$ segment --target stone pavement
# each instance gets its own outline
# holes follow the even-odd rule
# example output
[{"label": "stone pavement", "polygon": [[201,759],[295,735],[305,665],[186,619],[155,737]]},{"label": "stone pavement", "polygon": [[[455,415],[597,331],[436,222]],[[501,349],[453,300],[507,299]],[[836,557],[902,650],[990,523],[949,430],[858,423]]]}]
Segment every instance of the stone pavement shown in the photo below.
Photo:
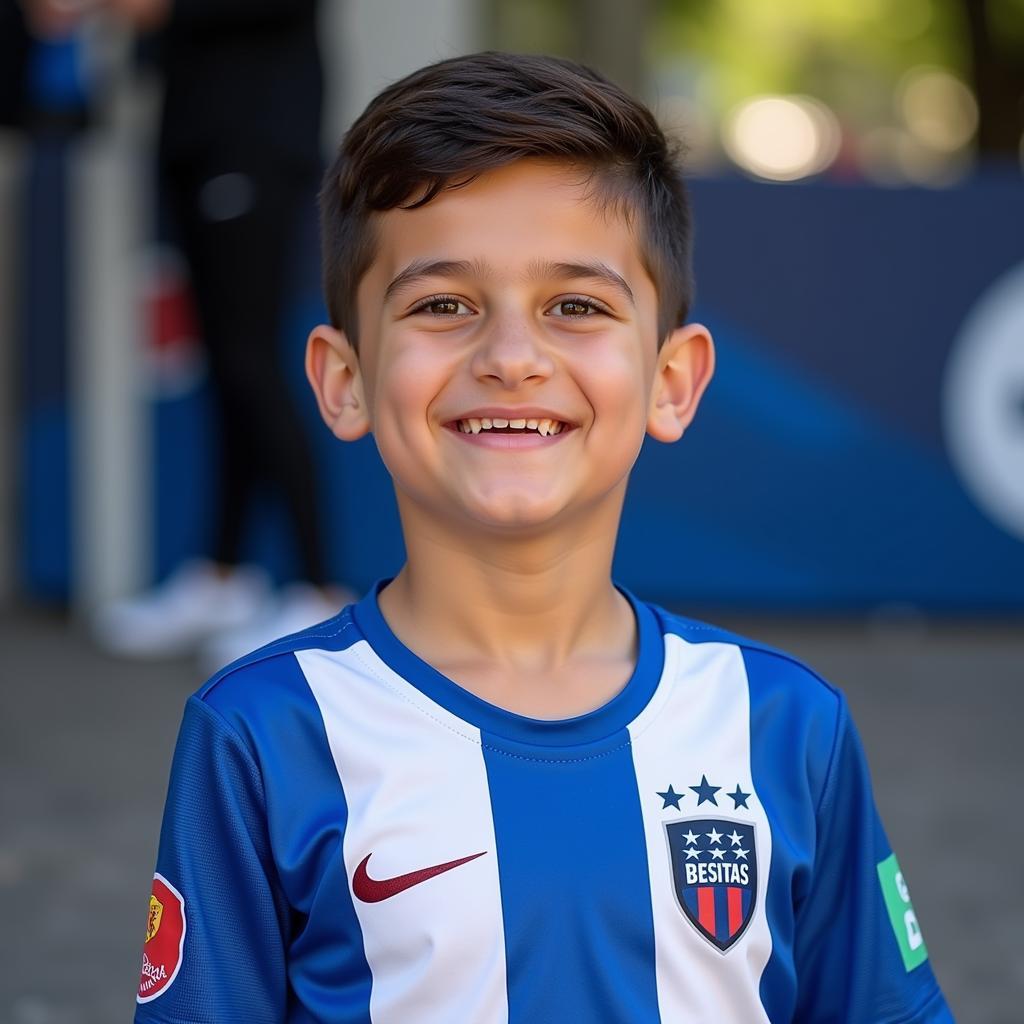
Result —
[{"label": "stone pavement", "polygon": [[[137,664],[106,659],[61,618],[36,612],[9,611],[0,618],[0,991],[0,1024],[113,1024],[131,1020],[149,886],[172,746],[185,698],[201,681],[190,663]],[[1024,796],[1024,623],[974,626],[945,622],[881,626],[852,623],[745,620],[727,625],[796,653],[846,690],[873,767],[878,802],[914,898],[936,972],[961,1023],[1020,1024],[1024,1014],[1024,838],[1016,808]]]}]

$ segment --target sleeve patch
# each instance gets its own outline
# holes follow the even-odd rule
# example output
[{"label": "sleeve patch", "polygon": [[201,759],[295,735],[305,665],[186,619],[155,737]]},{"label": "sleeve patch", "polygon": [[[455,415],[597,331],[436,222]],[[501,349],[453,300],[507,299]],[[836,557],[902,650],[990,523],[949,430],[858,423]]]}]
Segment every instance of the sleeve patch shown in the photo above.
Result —
[{"label": "sleeve patch", "polygon": [[175,887],[157,872],[154,877],[147,914],[145,939],[137,1001],[143,1003],[151,1001],[164,993],[173,982],[181,966],[186,928],[184,899]]},{"label": "sleeve patch", "polygon": [[928,956],[922,933],[913,908],[907,886],[895,855],[891,855],[877,865],[877,869],[884,901],[905,968],[908,973],[925,962]]}]

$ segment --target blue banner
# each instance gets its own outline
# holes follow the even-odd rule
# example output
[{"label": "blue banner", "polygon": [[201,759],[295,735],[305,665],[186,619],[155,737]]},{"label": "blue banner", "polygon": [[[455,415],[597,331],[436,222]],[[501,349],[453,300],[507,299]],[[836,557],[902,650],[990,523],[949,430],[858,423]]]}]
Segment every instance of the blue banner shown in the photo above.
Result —
[{"label": "blue banner", "polygon": [[[896,604],[950,612],[1024,609],[1024,232],[1024,192],[1019,181],[980,178],[952,190],[890,189],[819,184],[771,185],[739,180],[693,182],[698,300],[694,315],[712,329],[718,348],[718,371],[691,430],[677,446],[647,442],[633,476],[616,560],[616,577],[646,596],[677,605],[806,610],[856,610]],[[308,263],[285,332],[289,368],[315,438],[332,575],[360,589],[401,565],[402,547],[390,485],[370,438],[351,446],[336,442],[319,422],[300,369],[308,327],[321,318],[315,244],[302,247]],[[156,402],[154,545],[160,574],[202,547],[210,517],[208,482],[215,471],[202,389]],[[248,549],[286,579],[295,563],[271,501],[254,518]]]}]

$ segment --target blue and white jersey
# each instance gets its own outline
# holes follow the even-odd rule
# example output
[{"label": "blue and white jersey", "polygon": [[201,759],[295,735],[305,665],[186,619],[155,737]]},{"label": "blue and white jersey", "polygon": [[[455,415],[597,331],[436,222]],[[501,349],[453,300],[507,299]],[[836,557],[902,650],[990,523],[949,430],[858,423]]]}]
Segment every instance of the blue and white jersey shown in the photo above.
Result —
[{"label": "blue and white jersey", "polygon": [[471,695],[403,647],[380,615],[375,592],[324,624],[265,648],[215,677],[189,700],[175,755],[149,912],[136,1022],[244,1024],[555,1024],[743,1024],[801,1022],[863,1024],[932,1024],[953,1020],[934,979],[906,886],[877,817],[861,748],[841,695],[790,657],[633,600],[640,649],[634,673],[621,693],[596,711],[565,721],[538,721],[506,712]]}]

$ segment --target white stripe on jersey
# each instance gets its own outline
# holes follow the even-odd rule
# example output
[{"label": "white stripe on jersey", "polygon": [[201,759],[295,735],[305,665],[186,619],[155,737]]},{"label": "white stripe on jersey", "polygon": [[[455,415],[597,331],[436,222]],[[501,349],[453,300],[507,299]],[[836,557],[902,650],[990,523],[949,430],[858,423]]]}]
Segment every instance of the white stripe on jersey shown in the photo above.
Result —
[{"label": "white stripe on jersey", "polygon": [[[665,669],[656,696],[629,727],[646,837],[654,919],[658,997],[662,1021],[677,1024],[705,1024],[709,1021],[740,1021],[750,1024],[769,1021],[759,997],[759,983],[772,949],[765,909],[772,841],[767,818],[751,780],[749,687],[740,648],[720,643],[691,644],[673,634],[665,634]],[[724,953],[711,945],[684,916],[677,906],[664,822],[699,817],[732,819],[754,822],[758,881],[754,916],[737,942]],[[686,795],[681,810],[661,810],[652,796],[670,785]],[[718,807],[706,802],[697,807],[698,796],[688,787],[699,783],[705,774],[711,784],[722,787],[717,794]],[[743,791],[752,793],[748,810],[734,810],[725,793],[738,783]]]},{"label": "white stripe on jersey", "polygon": [[479,731],[430,700],[386,666],[364,640],[342,651],[300,650],[295,654],[318,704],[349,808],[343,851],[349,884],[366,855],[373,854],[365,870],[373,880],[388,879],[486,851],[484,855],[374,903],[353,899],[373,980],[369,1010],[374,1024],[450,1024],[453,1020],[485,1024],[505,1024],[508,1018],[504,934],[494,827]]}]

